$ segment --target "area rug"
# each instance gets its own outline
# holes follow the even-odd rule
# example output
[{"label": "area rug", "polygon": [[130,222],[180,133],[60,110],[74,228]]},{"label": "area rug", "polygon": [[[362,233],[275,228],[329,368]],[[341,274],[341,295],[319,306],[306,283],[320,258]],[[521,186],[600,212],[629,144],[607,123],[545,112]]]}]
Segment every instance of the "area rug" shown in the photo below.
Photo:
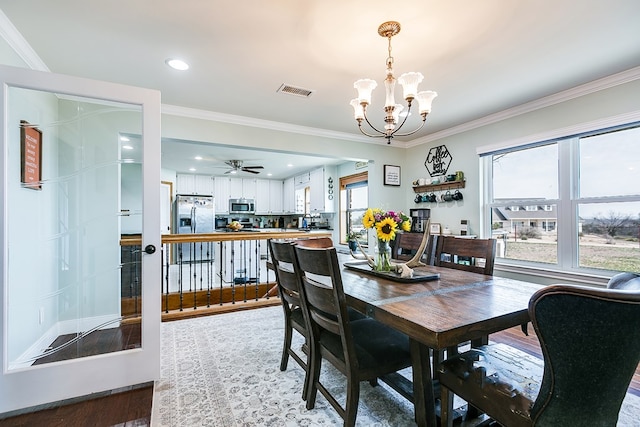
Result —
[{"label": "area rug", "polygon": [[[162,323],[162,336],[161,379],[155,383],[151,427],[192,427],[312,426],[325,427],[342,425],[342,420],[319,392],[314,410],[307,410],[301,396],[304,372],[291,358],[287,371],[279,371],[283,334],[283,315],[280,307],[266,308],[171,322]],[[414,426],[413,405],[382,383],[375,388],[365,382],[361,384],[361,393],[356,425],[370,427],[392,427]],[[617,426],[640,427],[640,397],[627,395]],[[323,364],[323,382],[330,384],[330,389],[344,401],[345,378],[328,364]],[[298,334],[294,334],[294,349],[300,349],[303,341]],[[403,373],[410,376],[410,369]]]}]

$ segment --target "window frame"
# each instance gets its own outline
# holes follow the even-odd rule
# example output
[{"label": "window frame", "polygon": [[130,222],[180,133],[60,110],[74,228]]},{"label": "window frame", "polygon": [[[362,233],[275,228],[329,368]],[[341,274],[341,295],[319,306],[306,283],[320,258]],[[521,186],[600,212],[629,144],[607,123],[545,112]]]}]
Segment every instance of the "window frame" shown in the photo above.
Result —
[{"label": "window frame", "polygon": [[496,258],[495,264],[498,270],[507,270],[515,272],[525,272],[547,277],[610,277],[615,271],[579,266],[579,205],[624,202],[640,202],[640,192],[634,195],[616,196],[580,197],[579,191],[580,173],[580,139],[586,137],[640,127],[640,112],[637,112],[631,122],[626,115],[626,122],[596,129],[586,127],[578,133],[574,127],[566,136],[559,134],[553,138],[518,144],[501,144],[505,148],[485,147],[477,148],[480,157],[481,176],[483,183],[482,229],[485,236],[492,236],[492,209],[497,207],[508,208],[514,206],[531,204],[531,200],[521,201],[510,199],[498,202],[493,200],[492,177],[493,167],[493,155],[500,153],[511,152],[552,144],[558,144],[558,199],[541,199],[538,203],[546,208],[556,205],[557,214],[554,227],[557,231],[557,264],[551,264],[502,258]]},{"label": "window frame", "polygon": [[[349,189],[348,186],[355,184],[359,184],[366,183],[360,186],[365,187],[366,185],[368,193],[368,171],[364,172],[342,177],[340,179],[339,185],[340,187],[340,200],[342,204],[343,198],[342,192],[346,191],[346,203],[348,206],[348,193]],[[360,211],[366,212],[367,207],[352,210],[347,206],[340,206],[340,213],[341,217],[339,223],[340,233],[339,242],[342,244],[347,244],[346,237],[349,227],[348,228],[349,220],[349,212]],[[362,246],[366,247],[368,245],[364,244]]]}]

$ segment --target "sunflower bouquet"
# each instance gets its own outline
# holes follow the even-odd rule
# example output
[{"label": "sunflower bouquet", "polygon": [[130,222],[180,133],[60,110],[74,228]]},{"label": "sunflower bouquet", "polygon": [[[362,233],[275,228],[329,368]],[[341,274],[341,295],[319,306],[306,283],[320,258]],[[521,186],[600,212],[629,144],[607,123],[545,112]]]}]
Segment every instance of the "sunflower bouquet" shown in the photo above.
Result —
[{"label": "sunflower bouquet", "polygon": [[377,208],[368,208],[363,217],[363,224],[365,228],[375,228],[377,238],[386,242],[388,242],[394,239],[397,231],[401,230],[405,231],[409,231],[411,225],[410,218],[400,211],[387,211]]},{"label": "sunflower bouquet", "polygon": [[389,244],[390,241],[395,239],[396,232],[400,230],[406,231],[410,231],[410,218],[401,212],[386,211],[376,208],[368,208],[363,217],[363,224],[366,229],[375,228],[378,243],[375,249],[375,263],[372,268],[377,271],[391,271],[391,250]]}]

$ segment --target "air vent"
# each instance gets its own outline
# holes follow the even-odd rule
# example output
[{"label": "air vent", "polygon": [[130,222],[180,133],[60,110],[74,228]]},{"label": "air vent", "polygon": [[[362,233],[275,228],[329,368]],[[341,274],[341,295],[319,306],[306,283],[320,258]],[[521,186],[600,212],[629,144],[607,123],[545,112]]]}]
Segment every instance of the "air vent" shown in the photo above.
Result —
[{"label": "air vent", "polygon": [[283,93],[301,97],[309,97],[315,91],[311,90],[297,87],[286,84],[282,84],[277,91]]}]

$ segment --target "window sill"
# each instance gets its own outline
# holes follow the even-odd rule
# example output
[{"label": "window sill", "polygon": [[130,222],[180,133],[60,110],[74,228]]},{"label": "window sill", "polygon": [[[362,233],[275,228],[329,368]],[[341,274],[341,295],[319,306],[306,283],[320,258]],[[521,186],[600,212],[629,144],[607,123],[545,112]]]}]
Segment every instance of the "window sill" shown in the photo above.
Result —
[{"label": "window sill", "polygon": [[494,268],[495,275],[508,277],[514,275],[526,277],[517,277],[520,279],[542,284],[563,283],[567,283],[601,287],[606,286],[610,276],[600,272],[592,274],[581,272],[575,272],[560,270],[554,270],[547,266],[520,265],[496,262]]}]

